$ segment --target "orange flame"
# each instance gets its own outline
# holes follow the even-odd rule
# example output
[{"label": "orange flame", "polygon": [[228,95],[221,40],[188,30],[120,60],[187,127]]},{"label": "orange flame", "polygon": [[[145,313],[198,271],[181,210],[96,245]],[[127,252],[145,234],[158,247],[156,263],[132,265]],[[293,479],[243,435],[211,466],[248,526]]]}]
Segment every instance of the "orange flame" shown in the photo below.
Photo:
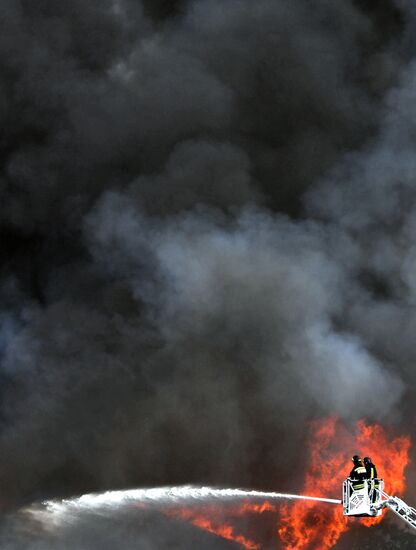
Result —
[{"label": "orange flame", "polygon": [[[367,455],[371,457],[376,465],[379,477],[386,477],[384,491],[389,494],[399,496],[403,494],[406,488],[406,480],[404,472],[409,462],[409,452],[411,444],[409,437],[399,437],[391,440],[381,426],[375,425],[367,425],[361,421],[357,425],[358,429],[357,444],[358,448],[365,448]],[[369,527],[382,521],[383,515],[376,518],[368,518],[361,520],[365,526]]]},{"label": "orange flame", "polygon": [[236,542],[244,548],[248,550],[261,550],[261,545],[247,537],[237,533],[236,528],[228,523],[224,523],[223,520],[225,513],[229,516],[237,517],[245,515],[249,513],[262,514],[263,512],[276,511],[276,509],[271,503],[267,502],[260,504],[246,502],[237,507],[233,507],[227,506],[226,510],[222,510],[220,507],[212,505],[207,507],[202,511],[194,507],[172,510],[166,514],[177,519],[186,520],[198,527],[219,537]]},{"label": "orange flame", "polygon": [[244,548],[248,550],[260,550],[260,545],[241,535],[236,535],[234,528],[230,525],[225,524],[221,525],[215,525],[211,520],[200,517],[194,517],[191,521],[194,525],[203,529],[220,537],[225,539],[234,541],[240,544]]},{"label": "orange flame", "polygon": [[[406,437],[391,438],[383,427],[376,425],[369,425],[362,421],[357,422],[355,434],[351,434],[341,422],[334,418],[312,422],[312,433],[309,446],[310,452],[310,467],[306,474],[302,492],[307,495],[318,496],[339,496],[341,481],[347,476],[352,467],[350,455],[361,452],[371,457],[377,468],[379,477],[388,476],[385,487],[386,492],[397,495],[402,494],[405,488],[405,480],[404,471],[409,462],[410,439]],[[334,546],[340,537],[348,528],[348,524],[343,516],[341,507],[331,507],[326,505],[300,501],[292,505],[281,506],[281,522],[278,531],[286,550],[314,549],[327,550]],[[367,518],[361,521],[369,527],[381,521],[383,516],[376,518]]]}]

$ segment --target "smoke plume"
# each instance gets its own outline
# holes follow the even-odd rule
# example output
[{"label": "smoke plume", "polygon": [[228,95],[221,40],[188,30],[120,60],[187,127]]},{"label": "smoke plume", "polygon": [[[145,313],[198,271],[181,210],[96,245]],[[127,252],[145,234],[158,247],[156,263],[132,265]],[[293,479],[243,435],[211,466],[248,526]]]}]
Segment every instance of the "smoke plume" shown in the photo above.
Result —
[{"label": "smoke plume", "polygon": [[[3,0],[0,22],[0,159],[1,226],[0,279],[0,477],[2,506],[12,508],[34,500],[116,488],[193,483],[297,491],[304,459],[301,451],[311,418],[332,414],[351,422],[362,417],[392,425],[416,437],[413,416],[416,313],[415,184],[416,108],[415,9],[410,1],[206,0],[158,1],[134,0],[49,1]],[[64,548],[130,548],[227,548],[229,543],[209,539],[150,513],[148,525],[138,512],[116,528],[89,514],[58,543]],[[2,549],[25,548],[18,519],[4,519]],[[27,549],[48,547],[28,536]],[[130,529],[140,521],[140,535]]]}]

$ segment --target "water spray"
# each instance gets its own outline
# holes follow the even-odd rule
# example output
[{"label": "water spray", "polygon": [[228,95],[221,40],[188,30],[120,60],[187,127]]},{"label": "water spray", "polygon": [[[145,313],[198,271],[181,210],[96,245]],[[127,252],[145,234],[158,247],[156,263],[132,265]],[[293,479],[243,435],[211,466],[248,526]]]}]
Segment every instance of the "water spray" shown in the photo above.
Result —
[{"label": "water spray", "polygon": [[252,490],[234,489],[223,489],[207,487],[183,486],[179,487],[167,487],[147,489],[136,489],[120,491],[111,491],[94,494],[87,494],[77,498],[61,500],[51,500],[42,502],[52,513],[67,508],[88,509],[108,506],[115,508],[127,504],[136,502],[159,503],[177,502],[180,500],[195,501],[219,499],[224,500],[231,500],[242,498],[249,498],[271,500],[279,499],[300,500],[308,500],[336,504],[340,504],[342,500],[310,496],[271,492],[264,492]]},{"label": "water spray", "polygon": [[181,503],[189,504],[210,501],[219,501],[223,502],[244,499],[275,500],[279,499],[312,501],[333,504],[341,504],[341,500],[312,496],[273,492],[266,492],[241,489],[185,486],[167,487],[143,489],[135,489],[86,494],[76,498],[57,500],[47,500],[39,504],[30,507],[24,510],[37,520],[52,522],[56,526],[62,522],[70,521],[71,516],[84,512],[115,512],[126,507],[137,505],[158,506],[162,505],[166,506]]}]

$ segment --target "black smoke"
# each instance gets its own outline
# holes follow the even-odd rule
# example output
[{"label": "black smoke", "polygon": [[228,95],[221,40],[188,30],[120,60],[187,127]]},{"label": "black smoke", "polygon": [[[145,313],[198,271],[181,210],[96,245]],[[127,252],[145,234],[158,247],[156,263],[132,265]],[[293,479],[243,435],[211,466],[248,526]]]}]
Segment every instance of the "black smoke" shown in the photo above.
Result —
[{"label": "black smoke", "polygon": [[0,194],[0,381],[0,478],[5,508],[36,499],[111,488],[195,483],[296,490],[303,461],[302,447],[309,418],[336,413],[348,421],[364,416],[413,434],[415,295],[415,116],[414,7],[407,1],[205,0],[142,2],[135,0],[51,1],[2,0],[0,23]]}]

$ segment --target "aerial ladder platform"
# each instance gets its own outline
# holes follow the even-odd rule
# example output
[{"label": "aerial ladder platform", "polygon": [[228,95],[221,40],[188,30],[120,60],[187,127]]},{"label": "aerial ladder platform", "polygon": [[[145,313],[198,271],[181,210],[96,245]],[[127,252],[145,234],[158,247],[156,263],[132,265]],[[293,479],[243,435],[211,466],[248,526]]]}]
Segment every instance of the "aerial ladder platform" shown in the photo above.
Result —
[{"label": "aerial ladder platform", "polygon": [[381,479],[371,479],[365,480],[360,483],[360,488],[354,488],[356,482],[348,477],[343,483],[343,497],[342,501],[343,507],[343,512],[345,516],[365,517],[378,517],[382,514],[383,509],[389,509],[414,529],[416,529],[416,509],[406,504],[403,500],[398,497],[388,495],[384,490],[384,481]]}]

